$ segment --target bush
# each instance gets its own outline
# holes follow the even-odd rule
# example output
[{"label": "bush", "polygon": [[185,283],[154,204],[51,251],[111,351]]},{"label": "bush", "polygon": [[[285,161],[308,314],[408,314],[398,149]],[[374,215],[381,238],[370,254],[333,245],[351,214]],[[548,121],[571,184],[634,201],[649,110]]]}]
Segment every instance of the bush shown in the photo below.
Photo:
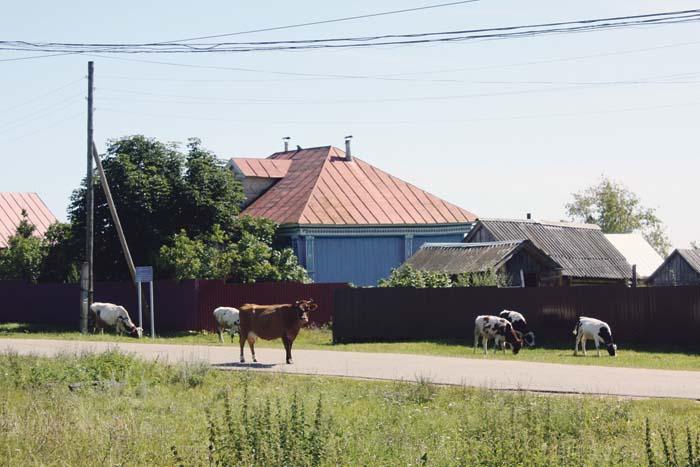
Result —
[{"label": "bush", "polygon": [[390,276],[386,279],[381,279],[378,283],[378,287],[395,287],[428,288],[471,287],[483,287],[488,286],[503,287],[507,286],[507,278],[501,273],[490,269],[484,272],[465,273],[452,276],[447,273],[423,270],[417,269],[409,265],[403,265],[400,267],[392,270]]}]

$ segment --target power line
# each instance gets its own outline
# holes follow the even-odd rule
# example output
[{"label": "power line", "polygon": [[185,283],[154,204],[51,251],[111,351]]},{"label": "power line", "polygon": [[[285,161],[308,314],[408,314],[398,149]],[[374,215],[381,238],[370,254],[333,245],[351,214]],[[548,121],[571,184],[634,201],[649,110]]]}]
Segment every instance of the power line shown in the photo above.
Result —
[{"label": "power line", "polygon": [[114,43],[61,43],[57,42],[35,43],[24,41],[0,41],[0,49],[8,50],[59,52],[139,54],[220,53],[301,50],[324,48],[361,48],[392,45],[412,45],[445,42],[504,39],[530,37],[553,34],[565,34],[643,26],[675,24],[700,21],[700,9],[678,11],[569,21],[489,28],[403,34],[392,34],[371,36],[277,41],[239,42],[230,42],[213,44],[163,43],[142,43],[136,44]]},{"label": "power line", "polygon": [[32,103],[45,97],[60,91],[71,86],[72,85],[83,80],[85,78],[80,78],[69,82],[59,87],[50,90],[35,96],[32,98],[7,108],[0,110],[0,112],[8,112],[24,106],[28,104]]},{"label": "power line", "polygon": [[479,0],[466,0],[461,1],[431,5],[420,7],[397,10],[361,15],[325,20],[314,21],[283,26],[241,31],[237,32],[214,35],[204,36],[161,42],[163,44],[174,42],[191,42],[191,41],[234,36],[254,33],[275,31],[302,27],[363,19],[426,10],[477,2]]},{"label": "power line", "polygon": [[346,126],[350,125],[361,126],[373,125],[381,126],[404,125],[449,124],[458,124],[493,121],[520,120],[552,118],[567,118],[587,116],[660,110],[682,107],[692,107],[700,105],[700,100],[681,103],[606,109],[578,112],[572,112],[541,114],[526,114],[502,117],[483,117],[455,120],[412,120],[370,121],[366,120],[356,121],[333,121],[323,120],[319,121],[267,120],[234,119],[223,119],[211,117],[202,117],[190,115],[147,113],[136,112],[129,110],[110,108],[100,108],[100,111],[110,113],[119,113],[159,119],[169,118],[198,121],[207,121],[212,122],[268,125],[272,124],[289,125],[313,125]]}]

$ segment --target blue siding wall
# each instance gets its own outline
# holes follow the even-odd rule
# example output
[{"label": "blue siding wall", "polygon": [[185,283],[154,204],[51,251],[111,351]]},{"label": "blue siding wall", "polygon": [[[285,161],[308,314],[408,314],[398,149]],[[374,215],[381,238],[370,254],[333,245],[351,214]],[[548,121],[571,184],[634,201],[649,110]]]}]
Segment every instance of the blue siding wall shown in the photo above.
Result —
[{"label": "blue siding wall", "polygon": [[391,268],[396,267],[403,262],[404,250],[404,237],[315,237],[314,272],[314,282],[351,282],[356,285],[375,285],[379,279],[387,276]]},{"label": "blue siding wall", "polygon": [[298,242],[298,248],[296,252],[302,264],[308,269],[315,282],[350,282],[359,286],[376,285],[377,281],[388,276],[392,268],[399,267],[406,259],[406,254],[413,254],[425,242],[461,242],[463,234],[427,236],[417,235],[407,241],[411,242],[408,250],[404,236],[348,237],[329,237],[315,236],[313,240],[313,265],[307,264],[306,237],[300,236]]}]

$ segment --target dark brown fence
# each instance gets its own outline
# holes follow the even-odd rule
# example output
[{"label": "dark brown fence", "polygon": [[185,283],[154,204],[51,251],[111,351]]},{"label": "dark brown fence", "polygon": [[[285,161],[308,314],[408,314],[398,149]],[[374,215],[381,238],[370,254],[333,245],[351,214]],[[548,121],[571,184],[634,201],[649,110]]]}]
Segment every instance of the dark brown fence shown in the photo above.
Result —
[{"label": "dark brown fence", "polygon": [[[313,298],[319,305],[318,310],[309,317],[314,324],[327,324],[333,315],[333,294],[339,288],[349,288],[347,284],[260,283],[252,284],[226,284],[221,281],[191,280],[187,281],[156,281],[154,285],[155,319],[157,332],[169,332],[206,329],[215,330],[212,312],[217,306],[238,306],[247,302],[264,304],[275,303],[289,303],[298,299]],[[79,320],[80,290],[78,285],[68,284],[33,284],[11,281],[0,281],[0,322],[13,322],[78,327]],[[95,301],[117,303],[126,307],[133,321],[138,322],[137,296],[135,287],[130,282],[100,282],[95,284]],[[143,324],[146,330],[150,329],[150,316],[144,308]],[[143,286],[143,299],[148,301],[148,288]]]},{"label": "dark brown fence", "polygon": [[579,315],[595,317],[609,323],[616,341],[622,343],[693,346],[696,350],[700,345],[700,286],[679,287],[628,288],[609,286],[585,287],[535,288],[516,288],[510,289],[484,288],[417,289],[395,288],[349,289],[336,291],[333,325],[334,342],[346,342],[447,339],[465,339],[472,343],[475,317],[482,314],[497,314],[504,309],[516,310],[524,314],[531,329],[535,331],[538,344],[573,342],[572,332]]},{"label": "dark brown fence", "polygon": [[246,284],[227,284],[220,281],[199,281],[199,300],[196,329],[216,330],[212,312],[217,306],[230,306],[237,307],[245,303],[269,304],[274,303],[290,303],[296,300],[312,298],[318,305],[318,309],[309,316],[312,323],[323,324],[330,322],[334,313],[334,294],[336,290],[350,288],[347,284],[264,283]]}]

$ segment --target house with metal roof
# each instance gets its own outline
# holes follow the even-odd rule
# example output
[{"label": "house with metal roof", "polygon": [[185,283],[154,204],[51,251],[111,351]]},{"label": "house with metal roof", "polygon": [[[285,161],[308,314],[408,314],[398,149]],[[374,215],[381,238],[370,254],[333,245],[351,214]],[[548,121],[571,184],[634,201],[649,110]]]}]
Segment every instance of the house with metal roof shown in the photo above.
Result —
[{"label": "house with metal roof", "polygon": [[637,232],[632,233],[610,234],[603,234],[625,258],[629,264],[635,266],[637,277],[642,280],[646,280],[664,261],[662,257],[647,241],[641,234]]},{"label": "house with metal roof", "polygon": [[451,276],[455,276],[466,273],[483,273],[489,271],[497,272],[504,275],[509,286],[529,287],[534,286],[548,286],[557,285],[561,282],[562,267],[537,247],[529,240],[508,241],[477,243],[426,243],[412,256],[403,264],[412,266],[416,269],[446,273]]},{"label": "house with metal roof", "polygon": [[665,260],[647,279],[647,284],[652,286],[700,285],[700,250],[696,249],[676,249]]},{"label": "house with metal roof", "polygon": [[280,224],[280,235],[283,243],[293,248],[302,264],[316,282],[349,282],[359,285],[374,285],[389,274],[391,269],[399,266],[426,242],[461,242],[476,218],[474,214],[387,173],[352,155],[346,141],[346,151],[330,146],[279,152],[264,159],[232,158],[229,165],[236,178],[242,182],[247,198],[242,215],[268,218]]},{"label": "house with metal roof", "polygon": [[631,279],[631,267],[625,258],[604,235],[598,225],[563,222],[542,222],[534,220],[494,219],[479,219],[464,241],[470,243],[513,241],[527,239],[548,256],[562,267],[562,285],[625,284]]},{"label": "house with metal roof", "polygon": [[41,198],[35,193],[0,192],[0,249],[7,247],[9,238],[14,235],[19,224],[22,219],[22,210],[26,211],[28,216],[28,221],[36,227],[35,235],[39,236],[43,236],[50,225],[58,221],[51,212]]}]

